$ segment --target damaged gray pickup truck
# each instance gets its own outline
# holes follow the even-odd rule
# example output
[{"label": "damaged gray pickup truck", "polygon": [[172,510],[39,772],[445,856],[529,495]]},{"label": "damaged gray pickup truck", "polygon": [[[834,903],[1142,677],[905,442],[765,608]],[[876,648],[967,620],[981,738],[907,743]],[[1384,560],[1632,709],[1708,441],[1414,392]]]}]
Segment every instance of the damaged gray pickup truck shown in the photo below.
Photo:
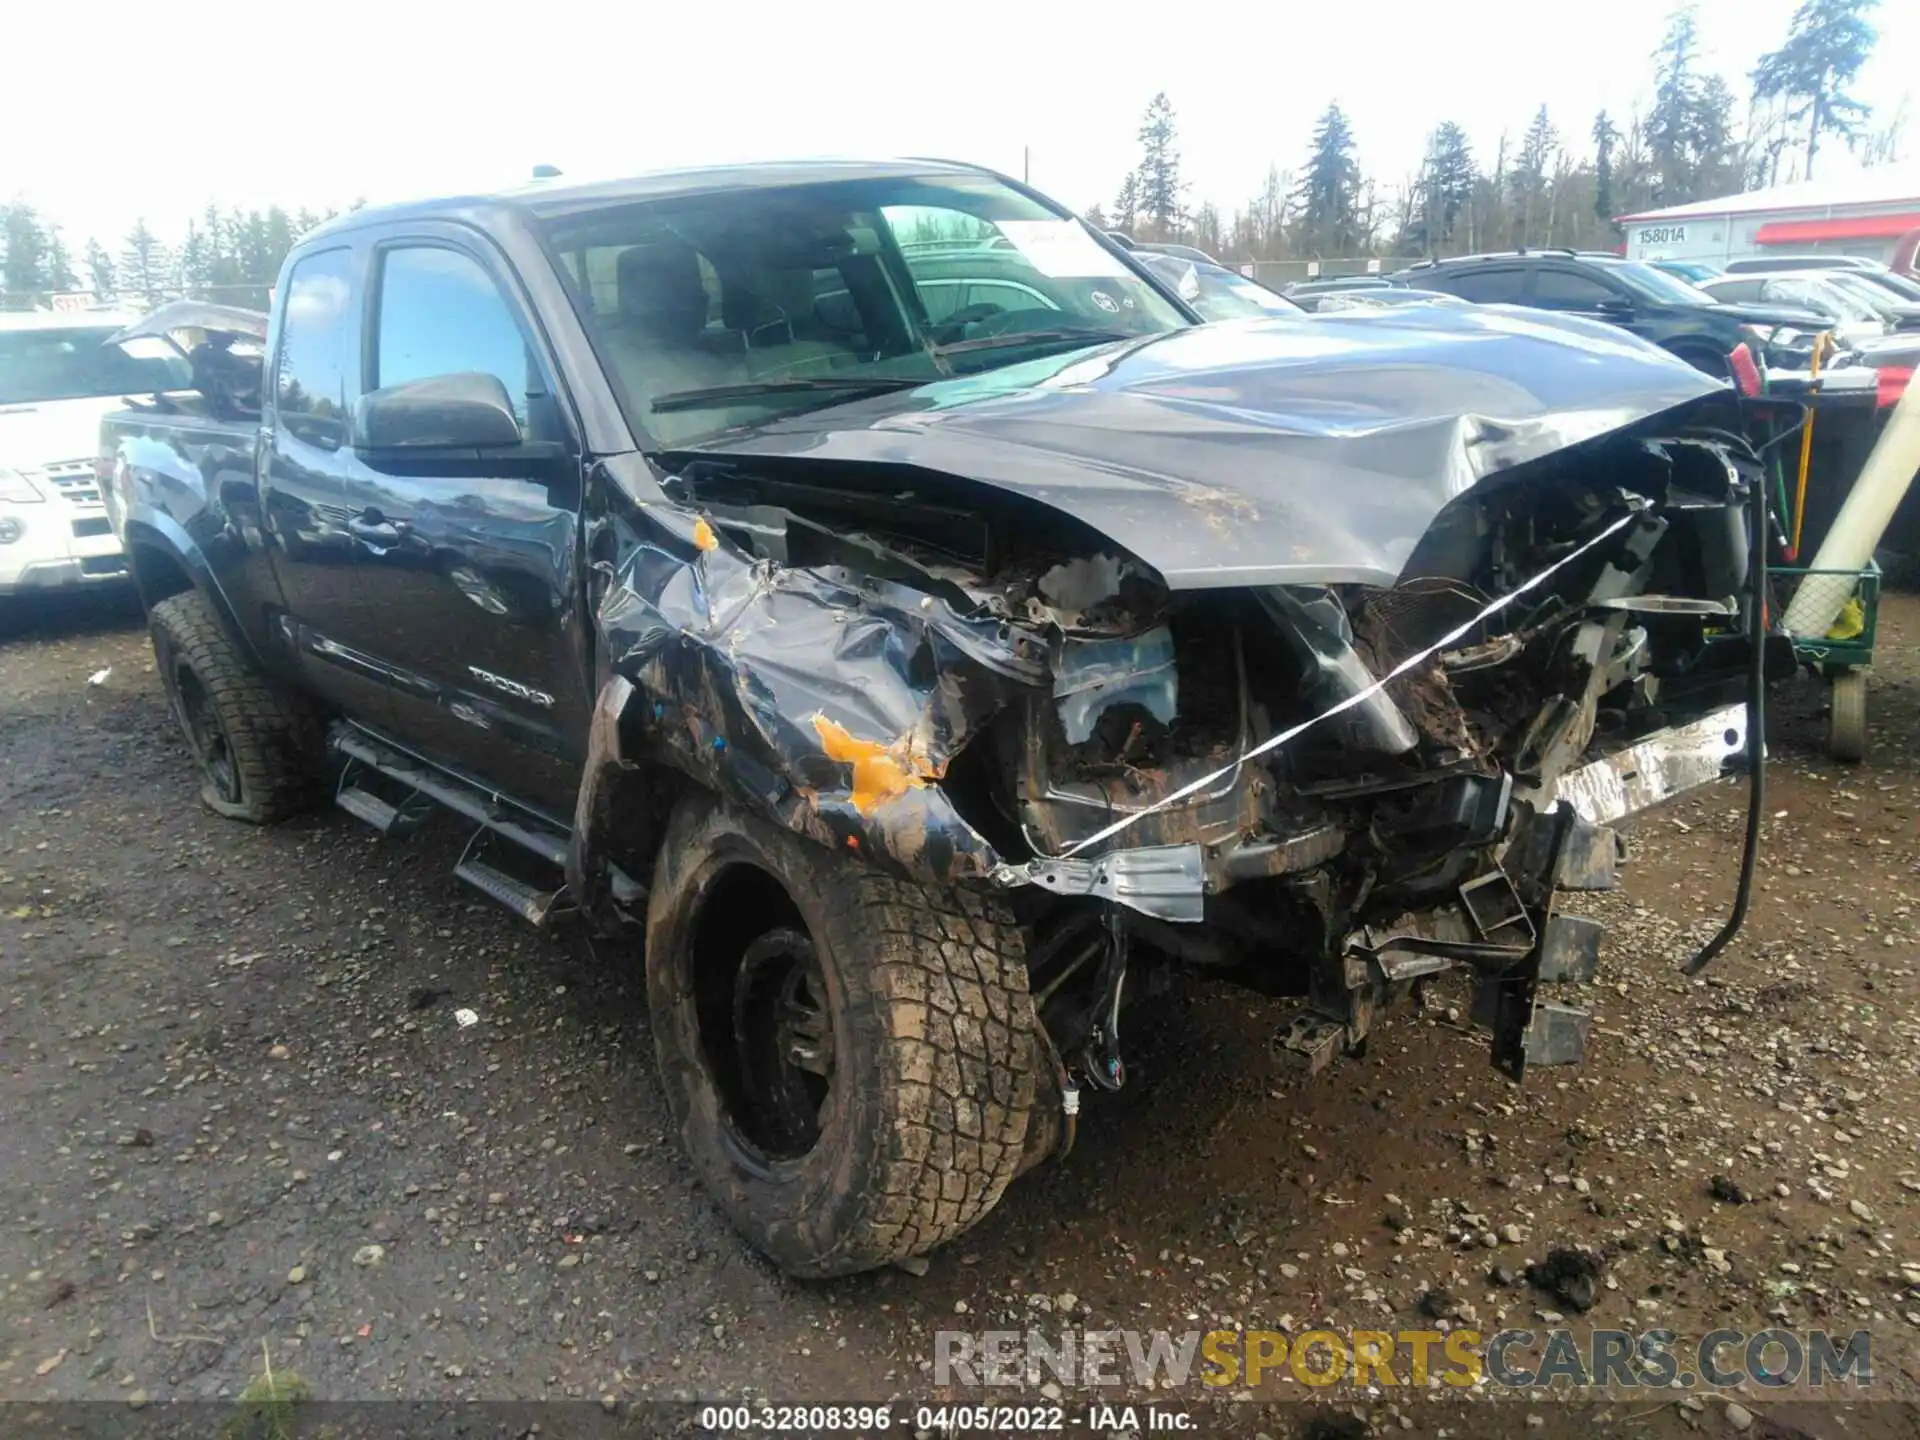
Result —
[{"label": "damaged gray pickup truck", "polygon": [[1502,1070],[1578,1059],[1586,1017],[1557,992],[1593,976],[1599,927],[1560,909],[1565,893],[1612,884],[1622,816],[1729,770],[1745,752],[1756,466],[1731,389],[1616,329],[1529,312],[1459,307],[1204,325],[1147,271],[1053,203],[1004,178],[955,164],[904,162],[710,170],[358,211],[305,237],[285,262],[271,319],[190,307],[133,327],[124,343],[178,347],[208,383],[135,403],[104,426],[109,505],[149,611],[160,669],[216,811],[267,823],[327,797],[388,832],[451,810],[472,832],[458,873],[536,922],[569,910],[614,933],[643,926],[646,982],[666,1097],[698,1172],[752,1243],[796,1275],[848,1273],[929,1250],[980,1220],[1016,1175],[1070,1145],[1081,1098],[1125,1082],[1123,1004],[1181,966],[1301,1000],[1273,1050],[1308,1070],[1364,1043],[1378,1008],[1444,970],[1469,971]]}]

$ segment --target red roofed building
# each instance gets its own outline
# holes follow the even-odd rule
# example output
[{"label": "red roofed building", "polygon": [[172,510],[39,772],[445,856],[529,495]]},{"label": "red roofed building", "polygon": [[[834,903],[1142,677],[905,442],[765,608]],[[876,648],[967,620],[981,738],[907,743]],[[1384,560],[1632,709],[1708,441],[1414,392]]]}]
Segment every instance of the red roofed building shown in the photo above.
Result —
[{"label": "red roofed building", "polygon": [[1626,255],[1636,259],[1686,259],[1723,263],[1732,258],[1769,254],[1839,253],[1866,256],[1911,268],[1920,230],[1920,166],[1900,165],[1853,171],[1758,191],[1617,217],[1625,233]]}]

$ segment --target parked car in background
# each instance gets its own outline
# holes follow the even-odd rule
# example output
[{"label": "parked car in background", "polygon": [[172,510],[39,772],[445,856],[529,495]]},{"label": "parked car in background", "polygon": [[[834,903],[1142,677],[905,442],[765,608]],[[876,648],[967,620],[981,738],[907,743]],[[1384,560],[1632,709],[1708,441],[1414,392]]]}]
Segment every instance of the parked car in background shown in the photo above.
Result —
[{"label": "parked car in background", "polygon": [[1697,285],[1724,273],[1721,267],[1710,262],[1691,260],[1658,259],[1648,261],[1652,266],[1687,282]]},{"label": "parked car in background", "polygon": [[1338,291],[1356,289],[1390,288],[1393,282],[1380,275],[1358,275],[1354,276],[1331,277],[1295,282],[1283,287],[1282,293],[1291,299],[1298,301],[1304,297]]},{"label": "parked car in background", "polygon": [[1795,255],[1753,255],[1729,259],[1722,268],[1726,274],[1847,269],[1885,271],[1889,268],[1874,258],[1840,253],[1812,253]]},{"label": "parked car in background", "polygon": [[1847,274],[1903,303],[1920,303],[1920,282],[1870,257],[1841,254],[1815,254],[1802,255],[1746,256],[1728,261],[1723,269],[1728,275],[1765,274],[1781,275],[1790,272],[1819,272],[1827,274]]},{"label": "parked car in background", "polygon": [[1224,269],[1228,268],[1216,257],[1196,247],[1175,243],[1153,242],[1136,242],[1132,247],[1136,252],[1144,254],[1159,254],[1207,264]]},{"label": "parked car in background", "polygon": [[1754,303],[1803,309],[1821,315],[1827,327],[1841,343],[1851,346],[1883,336],[1893,328],[1884,312],[1835,282],[1838,277],[1816,272],[1791,272],[1784,275],[1745,274],[1725,276],[1705,283],[1699,288],[1719,302],[1734,304]]},{"label": "parked car in background", "polygon": [[59,312],[0,313],[0,597],[30,591],[95,585],[125,578],[127,565],[102,503],[94,462],[101,419],[129,394],[169,390],[189,383],[187,366],[179,359],[139,360],[103,343],[127,321],[125,316],[95,311]]},{"label": "parked car in background", "polygon": [[1427,305],[1464,305],[1471,303],[1447,292],[1395,286],[1337,289],[1303,297],[1300,302],[1304,308],[1319,313],[1359,310],[1374,310]]},{"label": "parked car in background", "polygon": [[1863,284],[1870,285],[1904,303],[1920,303],[1920,282],[1910,276],[1889,270],[1850,268],[1843,273]]},{"label": "parked car in background", "polygon": [[1818,272],[1832,284],[1882,314],[1895,329],[1920,329],[1920,300],[1905,298],[1898,290],[1878,282],[1885,280],[1897,280],[1901,277],[1875,275],[1872,271],[1849,271]]},{"label": "parked car in background", "polygon": [[1213,262],[1183,257],[1166,251],[1151,251],[1141,248],[1133,252],[1136,259],[1165,282],[1204,319],[1211,322],[1255,318],[1297,317],[1304,313],[1302,307],[1233,270]]},{"label": "parked car in background", "polygon": [[1825,323],[1821,316],[1808,310],[1722,303],[1681,279],[1645,263],[1570,251],[1523,251],[1422,261],[1390,277],[1401,284],[1445,291],[1476,302],[1521,305],[1600,319],[1647,339],[1710,374],[1725,376],[1731,351],[1743,344],[1768,366],[1803,370],[1811,359],[1813,340]]}]

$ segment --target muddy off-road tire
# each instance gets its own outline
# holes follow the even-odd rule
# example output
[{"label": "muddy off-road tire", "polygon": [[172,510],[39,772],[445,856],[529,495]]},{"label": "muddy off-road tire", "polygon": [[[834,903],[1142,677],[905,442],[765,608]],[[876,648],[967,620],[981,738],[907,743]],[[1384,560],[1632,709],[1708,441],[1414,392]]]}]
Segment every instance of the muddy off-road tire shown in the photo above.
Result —
[{"label": "muddy off-road tire", "polygon": [[693,1165],[736,1227],[780,1268],[802,1278],[864,1271],[926,1251],[964,1232],[992,1208],[1019,1167],[1035,1085],[1036,1044],[1020,932],[993,896],[901,881],[706,796],[681,804],[664,835],[650,895],[645,944],[649,1008],[667,1100]]},{"label": "muddy off-road tire", "polygon": [[261,675],[231,641],[205,597],[189,591],[158,602],[150,611],[149,624],[161,680],[202,777],[202,801],[219,815],[258,824],[272,823],[311,808],[318,801],[323,760],[323,735],[318,719],[306,701]]}]

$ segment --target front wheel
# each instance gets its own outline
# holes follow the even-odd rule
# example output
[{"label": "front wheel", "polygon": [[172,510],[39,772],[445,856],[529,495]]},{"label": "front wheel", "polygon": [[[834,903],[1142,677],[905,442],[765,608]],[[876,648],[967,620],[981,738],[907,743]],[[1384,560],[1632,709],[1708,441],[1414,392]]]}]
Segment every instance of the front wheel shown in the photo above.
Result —
[{"label": "front wheel", "polygon": [[693,1165],[737,1229],[782,1269],[799,1277],[823,1277],[870,1269],[923,1252],[961,1233],[989,1212],[1019,1168],[1034,1091],[1037,1049],[1020,932],[994,897],[895,879],[704,795],[681,804],[664,835],[649,901],[645,966],[651,1018],[667,1100]]},{"label": "front wheel", "polygon": [[204,595],[190,591],[161,600],[150,610],[149,625],[161,681],[201,774],[203,803],[222,816],[258,824],[272,823],[311,807],[317,798],[323,747],[319,722],[303,698],[286,691],[258,671],[234,644]]}]

